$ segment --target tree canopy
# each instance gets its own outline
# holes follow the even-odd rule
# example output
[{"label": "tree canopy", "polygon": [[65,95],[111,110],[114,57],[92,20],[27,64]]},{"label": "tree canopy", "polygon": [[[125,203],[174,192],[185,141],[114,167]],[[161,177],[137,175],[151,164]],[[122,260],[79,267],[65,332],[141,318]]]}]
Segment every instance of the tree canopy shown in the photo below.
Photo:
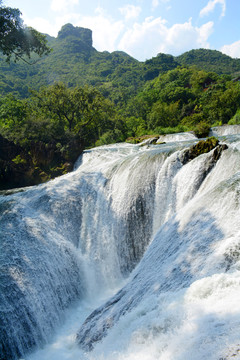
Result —
[{"label": "tree canopy", "polygon": [[50,49],[47,45],[46,37],[34,29],[30,27],[25,26],[21,17],[21,13],[19,9],[9,7],[5,7],[0,0],[0,51],[5,55],[8,63],[13,56],[15,62],[21,59],[27,62],[29,61],[25,59],[30,59],[32,53],[35,53],[40,56],[50,53]]},{"label": "tree canopy", "polygon": [[[212,50],[196,50],[178,58],[160,53],[155,57],[142,63],[121,52],[99,52],[92,47],[92,35],[90,29],[76,28],[67,23],[62,29],[57,38],[47,37],[49,45],[53,49],[50,54],[30,67],[22,61],[8,64],[0,53],[0,134],[6,141],[14,143],[12,155],[8,155],[10,161],[1,158],[5,150],[0,151],[0,170],[4,175],[4,187],[10,181],[12,172],[25,171],[26,184],[34,184],[69,171],[83,148],[123,141],[138,141],[137,137],[184,131],[193,131],[200,137],[208,135],[210,127],[225,124],[240,124],[240,85],[238,74],[240,70],[240,59],[232,59]],[[12,55],[16,60],[22,58],[27,59],[35,49],[39,55],[44,54],[44,45],[39,47],[32,42],[18,42],[12,38],[15,31],[26,39],[27,29],[23,26],[19,10],[0,7],[0,31],[3,35],[0,41],[0,52],[5,53],[9,61]],[[188,62],[188,57],[190,64],[180,64],[179,60]],[[215,58],[214,67],[211,60]]]}]

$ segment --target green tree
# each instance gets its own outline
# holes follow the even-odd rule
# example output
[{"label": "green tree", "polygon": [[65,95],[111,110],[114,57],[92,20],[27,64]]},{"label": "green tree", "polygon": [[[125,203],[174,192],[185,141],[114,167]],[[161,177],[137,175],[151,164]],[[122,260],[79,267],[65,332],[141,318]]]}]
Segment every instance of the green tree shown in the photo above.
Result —
[{"label": "green tree", "polygon": [[204,90],[208,88],[217,82],[218,78],[218,75],[215,73],[211,72],[207,72],[203,70],[199,71],[194,71],[191,77],[190,82],[193,92],[196,93],[202,92]]},{"label": "green tree", "polygon": [[239,107],[240,99],[240,87],[239,83],[235,83],[231,81],[224,84],[212,86],[208,91],[204,92],[199,101],[202,104],[204,116],[209,119],[210,124],[218,123],[222,124],[226,124],[234,115]]},{"label": "green tree", "polygon": [[24,100],[20,100],[16,98],[13,94],[9,94],[8,96],[0,98],[0,133],[4,136],[11,140],[15,141],[19,136],[22,130],[26,116],[27,112],[27,104]]},{"label": "green tree", "polygon": [[228,124],[231,125],[239,125],[240,123],[240,109],[238,109],[233,117],[229,120]]},{"label": "green tree", "polygon": [[177,102],[169,105],[163,102],[159,101],[155,103],[154,104],[150,113],[148,117],[148,125],[149,129],[153,129],[157,127],[172,127],[177,126],[179,119],[179,103]]},{"label": "green tree", "polygon": [[86,86],[82,87],[68,88],[62,83],[57,83],[51,86],[43,88],[38,92],[33,92],[33,106],[40,115],[50,119],[51,121],[59,123],[64,129],[64,131],[75,134],[86,140],[92,135],[95,140],[107,130],[112,127],[110,119],[113,112],[113,106],[111,102],[105,99],[101,93],[94,88]]},{"label": "green tree", "polygon": [[145,121],[141,118],[139,117],[137,118],[133,116],[129,116],[125,121],[125,123],[127,131],[126,133],[127,137],[136,136],[140,136],[146,133],[146,125]]},{"label": "green tree", "polygon": [[2,6],[2,0],[0,0],[0,48],[1,52],[5,55],[8,63],[13,55],[15,61],[21,59],[27,62],[26,57],[30,59],[32,53],[35,53],[41,56],[50,52],[47,42],[46,37],[38,32],[33,28],[24,26],[23,21],[21,18],[21,13],[19,9]]}]

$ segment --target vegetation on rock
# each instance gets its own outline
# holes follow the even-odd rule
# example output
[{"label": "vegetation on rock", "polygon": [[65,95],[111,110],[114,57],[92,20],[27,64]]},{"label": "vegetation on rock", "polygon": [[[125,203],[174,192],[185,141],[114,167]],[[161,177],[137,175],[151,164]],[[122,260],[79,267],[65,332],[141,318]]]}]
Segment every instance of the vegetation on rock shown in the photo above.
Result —
[{"label": "vegetation on rock", "polygon": [[219,145],[219,141],[216,137],[212,136],[214,137],[210,137],[205,140],[201,140],[196,144],[192,146],[184,152],[184,153],[181,160],[183,164],[185,164],[190,161],[199,156],[200,155],[207,153],[214,149],[213,156],[211,161],[214,163],[218,160],[223,150],[225,150],[228,148],[226,144]]}]

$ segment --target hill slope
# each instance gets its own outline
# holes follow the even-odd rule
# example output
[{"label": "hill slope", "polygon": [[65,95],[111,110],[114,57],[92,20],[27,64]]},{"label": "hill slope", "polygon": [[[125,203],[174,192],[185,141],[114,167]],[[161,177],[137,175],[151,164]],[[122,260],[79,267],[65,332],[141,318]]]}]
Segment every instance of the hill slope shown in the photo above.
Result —
[{"label": "hill slope", "polygon": [[240,72],[240,59],[234,59],[224,54],[219,51],[206,49],[199,49],[197,50],[192,50],[187,52],[175,58],[177,62],[178,62],[182,65],[192,66],[194,65],[201,69],[208,71],[213,71],[219,74],[226,74],[233,75]]},{"label": "hill slope", "polygon": [[37,90],[42,86],[52,84],[57,81],[63,82],[68,86],[72,86],[88,84],[98,87],[102,91],[104,95],[110,97],[116,104],[124,91],[124,96],[136,94],[143,86],[146,82],[155,78],[160,74],[173,69],[180,65],[185,65],[190,66],[195,65],[200,69],[217,72],[219,74],[229,74],[233,75],[240,72],[240,59],[233,59],[214,50],[198,49],[200,50],[192,50],[177,57],[164,54],[159,54],[155,57],[144,62],[140,62],[123,52],[117,51],[110,53],[106,51],[102,52],[97,51],[92,45],[92,30],[76,27],[70,24],[65,24],[59,32],[57,38],[47,36],[48,41],[53,51],[46,57],[39,59],[31,66],[23,62],[7,64],[3,56],[0,56],[0,90],[2,95],[12,93],[22,98],[29,96],[29,89],[33,89]]}]

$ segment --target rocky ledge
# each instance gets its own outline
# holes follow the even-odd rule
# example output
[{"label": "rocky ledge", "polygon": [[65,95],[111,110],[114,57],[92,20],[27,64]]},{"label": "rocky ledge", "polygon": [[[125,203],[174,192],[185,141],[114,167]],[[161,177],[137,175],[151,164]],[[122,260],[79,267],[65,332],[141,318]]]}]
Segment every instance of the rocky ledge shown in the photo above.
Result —
[{"label": "rocky ledge", "polygon": [[83,150],[83,144],[80,139],[76,138],[72,139],[69,143],[64,146],[56,142],[46,143],[33,141],[28,145],[28,149],[23,148],[4,138],[0,134],[0,190],[10,189],[40,184],[58,176],[65,174],[73,169],[74,163],[82,152]]}]

